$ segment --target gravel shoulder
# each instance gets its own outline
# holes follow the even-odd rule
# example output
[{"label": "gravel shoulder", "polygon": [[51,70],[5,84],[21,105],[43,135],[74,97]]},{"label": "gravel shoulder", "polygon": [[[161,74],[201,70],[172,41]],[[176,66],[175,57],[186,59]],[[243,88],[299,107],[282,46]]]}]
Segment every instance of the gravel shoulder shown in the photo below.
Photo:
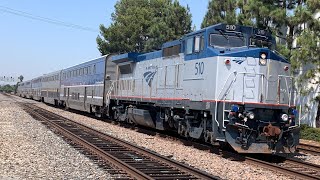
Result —
[{"label": "gravel shoulder", "polygon": [[15,102],[4,95],[0,94],[0,179],[109,179],[110,175],[98,168],[91,160],[75,150],[52,132],[39,122],[35,120],[20,108]]},{"label": "gravel shoulder", "polygon": [[59,114],[65,117],[98,130],[104,133],[112,135],[119,138],[130,142],[154,151],[160,154],[164,155],[181,162],[191,165],[207,172],[225,179],[286,179],[290,179],[290,177],[255,166],[254,166],[241,162],[234,161],[223,158],[218,155],[183,145],[181,142],[168,140],[168,139],[157,136],[152,136],[141,133],[108,123],[103,122],[92,118],[51,107],[38,102],[37,106]]}]

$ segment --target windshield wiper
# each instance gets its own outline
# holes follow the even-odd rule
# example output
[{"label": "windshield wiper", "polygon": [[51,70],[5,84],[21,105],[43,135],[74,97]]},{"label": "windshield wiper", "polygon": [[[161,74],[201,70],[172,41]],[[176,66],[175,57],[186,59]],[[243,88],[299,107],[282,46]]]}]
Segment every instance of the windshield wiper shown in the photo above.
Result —
[{"label": "windshield wiper", "polygon": [[228,41],[229,39],[228,35],[224,34],[222,30],[218,30],[222,36],[226,38]]}]

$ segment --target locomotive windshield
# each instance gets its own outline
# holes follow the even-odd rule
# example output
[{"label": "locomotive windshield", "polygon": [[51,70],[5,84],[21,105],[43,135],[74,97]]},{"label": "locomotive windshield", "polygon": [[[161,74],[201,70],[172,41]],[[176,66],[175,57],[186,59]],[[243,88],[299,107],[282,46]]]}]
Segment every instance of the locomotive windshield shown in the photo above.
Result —
[{"label": "locomotive windshield", "polygon": [[244,38],[240,36],[233,36],[221,34],[211,34],[210,37],[210,44],[211,46],[220,47],[241,47],[246,46],[245,38]]}]

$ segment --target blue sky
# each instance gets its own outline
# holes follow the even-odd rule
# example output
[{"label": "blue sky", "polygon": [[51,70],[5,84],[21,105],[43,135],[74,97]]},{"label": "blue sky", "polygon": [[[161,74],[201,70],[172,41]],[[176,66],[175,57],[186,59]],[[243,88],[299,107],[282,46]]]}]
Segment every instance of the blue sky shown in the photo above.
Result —
[{"label": "blue sky", "polygon": [[[117,0],[96,0],[90,1],[68,0],[57,0],[53,1],[33,0],[24,1],[18,0],[0,0],[0,72],[0,76],[12,76],[16,78],[21,74],[28,80],[42,75],[43,74],[69,67],[89,60],[101,56],[97,48],[96,39],[99,33],[98,25],[103,24],[107,27],[111,22],[111,14],[114,10],[114,5]],[[12,14],[5,12],[3,7],[7,7],[16,10],[31,13],[32,15],[44,17],[95,29],[98,32],[90,31],[86,31],[52,24]],[[199,29],[207,8],[208,0],[180,0],[180,3],[185,6],[188,4],[192,14],[192,22]]]}]

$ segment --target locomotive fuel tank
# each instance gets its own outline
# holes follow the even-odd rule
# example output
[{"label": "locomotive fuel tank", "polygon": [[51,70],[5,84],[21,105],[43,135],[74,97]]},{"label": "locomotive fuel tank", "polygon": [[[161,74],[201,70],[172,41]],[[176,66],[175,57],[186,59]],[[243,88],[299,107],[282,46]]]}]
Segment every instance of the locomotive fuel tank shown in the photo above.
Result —
[{"label": "locomotive fuel tank", "polygon": [[155,117],[152,117],[149,110],[140,109],[132,108],[128,108],[128,118],[133,122],[136,124],[141,125],[146,127],[155,128],[155,120],[154,122]]}]

